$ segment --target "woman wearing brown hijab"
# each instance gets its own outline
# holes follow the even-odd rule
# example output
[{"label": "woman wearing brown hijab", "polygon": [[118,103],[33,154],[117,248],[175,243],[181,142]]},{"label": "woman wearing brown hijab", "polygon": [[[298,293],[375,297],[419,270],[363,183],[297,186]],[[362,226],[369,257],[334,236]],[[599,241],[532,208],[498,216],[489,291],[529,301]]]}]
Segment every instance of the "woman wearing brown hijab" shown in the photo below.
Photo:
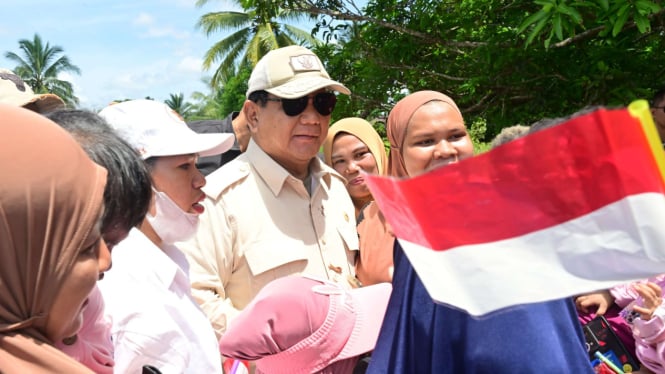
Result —
[{"label": "woman wearing brown hijab", "polygon": [[88,369],[53,347],[53,342],[76,334],[81,324],[81,312],[100,274],[110,267],[110,253],[101,239],[100,228],[103,192],[106,181],[106,171],[91,161],[75,141],[62,129],[47,119],[25,109],[0,104],[0,214],[0,372],[7,374],[16,373],[90,373]]}]

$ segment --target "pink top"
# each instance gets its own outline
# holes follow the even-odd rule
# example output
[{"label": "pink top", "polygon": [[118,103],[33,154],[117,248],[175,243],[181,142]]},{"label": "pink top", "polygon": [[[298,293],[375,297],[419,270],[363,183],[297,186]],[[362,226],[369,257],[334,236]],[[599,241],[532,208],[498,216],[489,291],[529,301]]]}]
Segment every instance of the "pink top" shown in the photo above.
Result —
[{"label": "pink top", "polygon": [[[635,350],[637,357],[642,364],[649,369],[657,373],[661,373],[665,371],[665,305],[660,305],[654,313],[652,318],[647,321],[637,318],[633,321],[633,334],[635,338]],[[630,302],[640,303],[641,299],[633,287],[633,283],[626,283],[610,289],[610,293],[615,297],[615,303],[622,307],[630,307]],[[657,284],[665,290],[665,274],[655,277],[647,280]]]},{"label": "pink top", "polygon": [[110,332],[111,326],[111,322],[104,314],[104,300],[97,286],[95,286],[88,298],[88,303],[83,311],[83,325],[78,333],[76,339],[70,346],[61,342],[57,342],[56,347],[98,374],[112,374],[114,365],[113,354],[113,346]]}]

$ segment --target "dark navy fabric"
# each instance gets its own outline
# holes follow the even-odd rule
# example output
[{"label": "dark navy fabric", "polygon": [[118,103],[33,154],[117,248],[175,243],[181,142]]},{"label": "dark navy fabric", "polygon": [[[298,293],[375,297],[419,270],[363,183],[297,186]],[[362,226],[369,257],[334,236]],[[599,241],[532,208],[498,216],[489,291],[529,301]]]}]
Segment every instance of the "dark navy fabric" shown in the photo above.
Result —
[{"label": "dark navy fabric", "polygon": [[570,298],[547,302],[522,305],[508,308],[477,318],[456,309],[433,302],[404,253],[399,243],[395,241],[393,290],[377,345],[372,355],[367,373],[383,374],[390,373],[593,373],[586,350],[585,342],[574,305]]}]

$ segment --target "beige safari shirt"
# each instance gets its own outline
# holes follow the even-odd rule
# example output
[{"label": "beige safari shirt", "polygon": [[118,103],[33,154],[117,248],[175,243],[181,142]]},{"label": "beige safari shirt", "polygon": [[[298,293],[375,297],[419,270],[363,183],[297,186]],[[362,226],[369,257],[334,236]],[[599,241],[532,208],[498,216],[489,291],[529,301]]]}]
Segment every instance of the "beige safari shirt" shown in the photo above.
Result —
[{"label": "beige safari shirt", "polygon": [[284,276],[303,273],[325,278],[347,285],[349,276],[354,277],[354,264],[358,243],[353,205],[346,189],[344,178],[316,158],[310,165],[312,180],[311,197],[302,180],[293,177],[251,140],[247,151],[207,177],[205,206],[205,212],[201,215],[199,228],[195,237],[179,246],[188,257],[193,295],[211,321],[219,338],[226,329],[226,325],[249,303],[262,287],[272,280]]}]

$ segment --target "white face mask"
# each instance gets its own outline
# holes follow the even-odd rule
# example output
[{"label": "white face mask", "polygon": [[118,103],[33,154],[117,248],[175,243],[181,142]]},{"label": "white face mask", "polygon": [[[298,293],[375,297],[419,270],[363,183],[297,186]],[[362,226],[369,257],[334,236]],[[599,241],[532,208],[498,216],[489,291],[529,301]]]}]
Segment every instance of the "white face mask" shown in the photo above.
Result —
[{"label": "white face mask", "polygon": [[191,238],[195,233],[197,229],[199,221],[198,214],[184,212],[165,192],[158,191],[153,188],[156,215],[152,216],[149,212],[146,216],[149,223],[165,244],[171,244]]}]

